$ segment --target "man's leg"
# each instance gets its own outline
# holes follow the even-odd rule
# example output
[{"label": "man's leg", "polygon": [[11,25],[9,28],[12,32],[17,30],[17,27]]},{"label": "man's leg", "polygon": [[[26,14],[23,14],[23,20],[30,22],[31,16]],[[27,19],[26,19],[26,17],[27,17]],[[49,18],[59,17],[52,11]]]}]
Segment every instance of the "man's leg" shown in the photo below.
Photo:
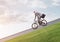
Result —
[{"label": "man's leg", "polygon": [[38,19],[38,22],[40,26],[42,22],[39,20],[42,18]]}]

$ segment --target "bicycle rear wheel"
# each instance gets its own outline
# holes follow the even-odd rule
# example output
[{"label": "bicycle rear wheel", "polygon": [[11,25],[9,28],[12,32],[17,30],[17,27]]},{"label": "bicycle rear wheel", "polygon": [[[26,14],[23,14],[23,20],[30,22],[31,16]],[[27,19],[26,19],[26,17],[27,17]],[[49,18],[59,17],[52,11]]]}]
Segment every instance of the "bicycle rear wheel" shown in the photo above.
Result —
[{"label": "bicycle rear wheel", "polygon": [[47,21],[44,19],[43,21],[42,19],[42,24],[40,25],[45,26],[47,25]]}]

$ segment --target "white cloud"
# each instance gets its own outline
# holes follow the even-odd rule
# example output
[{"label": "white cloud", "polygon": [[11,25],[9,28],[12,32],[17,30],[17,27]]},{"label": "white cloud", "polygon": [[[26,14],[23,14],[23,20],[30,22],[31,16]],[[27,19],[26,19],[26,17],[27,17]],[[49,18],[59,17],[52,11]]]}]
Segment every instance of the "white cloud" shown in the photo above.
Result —
[{"label": "white cloud", "polygon": [[[28,18],[26,18],[27,15],[26,14],[30,14],[30,15],[27,16],[29,16],[32,17],[32,15],[30,14],[32,10],[32,8],[42,8],[42,9],[46,9],[47,7],[47,5],[43,1],[40,1],[40,0],[0,0],[0,13],[1,15],[0,16],[1,19],[3,19],[4,18],[4,21],[8,21],[9,20],[9,23],[10,21],[27,21],[29,19],[29,17]],[[16,16],[19,15],[19,17]],[[26,13],[29,12],[29,13]],[[31,11],[30,10],[31,10]],[[24,15],[25,14],[25,15]],[[4,17],[5,17],[5,18]],[[7,18],[6,17],[7,17]],[[5,19],[6,18],[6,19]],[[23,18],[23,19],[22,19]],[[2,21],[3,21],[3,20]]]},{"label": "white cloud", "polygon": [[60,2],[60,0],[52,0],[55,2]]},{"label": "white cloud", "polygon": [[47,6],[43,1],[37,0],[33,0],[29,2],[28,6],[34,8],[39,8],[46,9],[47,7]]},{"label": "white cloud", "polygon": [[23,4],[27,4],[28,0],[19,0],[19,2]]},{"label": "white cloud", "polygon": [[60,0],[51,0],[53,1],[52,5],[56,6],[60,6]]}]

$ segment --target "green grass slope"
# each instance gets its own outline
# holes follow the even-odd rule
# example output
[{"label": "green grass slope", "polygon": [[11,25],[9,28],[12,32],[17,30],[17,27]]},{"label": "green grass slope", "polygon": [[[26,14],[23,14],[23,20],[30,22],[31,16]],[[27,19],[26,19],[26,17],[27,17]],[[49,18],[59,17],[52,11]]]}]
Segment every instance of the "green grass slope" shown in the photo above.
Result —
[{"label": "green grass slope", "polygon": [[39,30],[36,30],[30,33],[20,36],[10,40],[6,41],[7,42],[60,42],[60,22],[58,23],[56,23],[56,24],[45,27]]}]

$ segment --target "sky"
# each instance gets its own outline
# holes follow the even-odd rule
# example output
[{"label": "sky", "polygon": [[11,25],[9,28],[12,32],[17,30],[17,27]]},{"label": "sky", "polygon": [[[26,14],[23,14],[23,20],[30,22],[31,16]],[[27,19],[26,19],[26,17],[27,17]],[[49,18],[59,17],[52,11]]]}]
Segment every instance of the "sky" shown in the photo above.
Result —
[{"label": "sky", "polygon": [[42,13],[46,14],[46,15],[45,19],[49,22],[50,21],[52,21],[58,18],[60,18],[60,0],[0,0],[0,39],[14,34],[25,30],[31,28],[31,25],[34,21],[34,15],[33,11],[37,11],[41,13],[42,15]]}]

